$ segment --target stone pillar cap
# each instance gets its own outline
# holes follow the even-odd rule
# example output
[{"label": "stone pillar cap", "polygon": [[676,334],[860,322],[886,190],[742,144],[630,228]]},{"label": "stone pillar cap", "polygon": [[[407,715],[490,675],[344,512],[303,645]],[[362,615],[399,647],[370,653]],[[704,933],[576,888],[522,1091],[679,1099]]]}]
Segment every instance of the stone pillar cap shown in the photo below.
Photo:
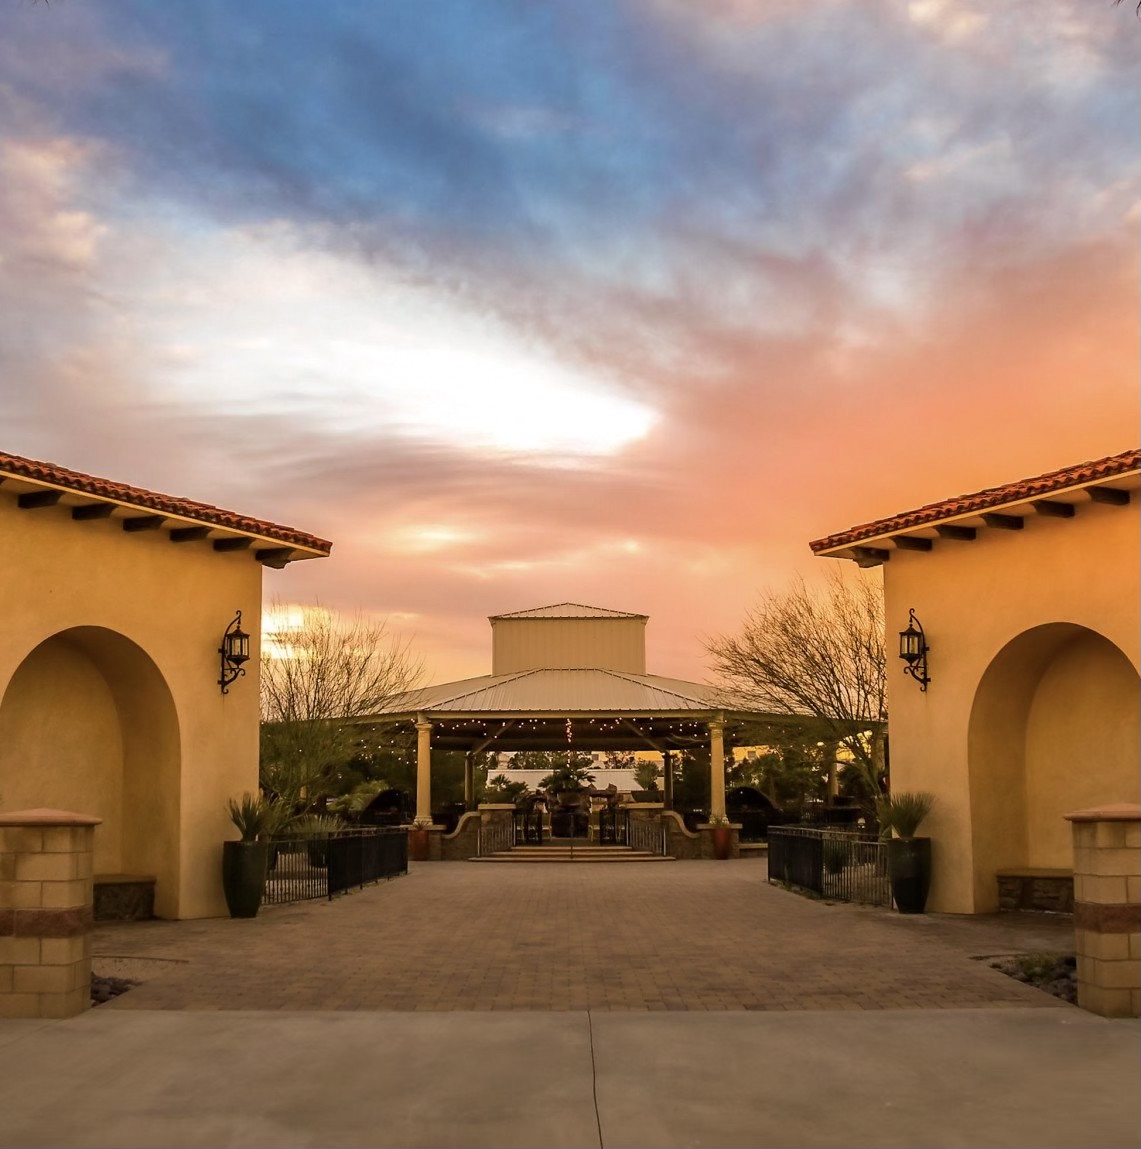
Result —
[{"label": "stone pillar cap", "polygon": [[1111,821],[1141,821],[1141,804],[1120,803],[1072,812],[1064,815],[1065,819],[1074,822]]},{"label": "stone pillar cap", "polygon": [[29,826],[95,826],[103,823],[103,819],[91,815],[48,808],[36,808],[17,812],[0,812],[0,827]]}]

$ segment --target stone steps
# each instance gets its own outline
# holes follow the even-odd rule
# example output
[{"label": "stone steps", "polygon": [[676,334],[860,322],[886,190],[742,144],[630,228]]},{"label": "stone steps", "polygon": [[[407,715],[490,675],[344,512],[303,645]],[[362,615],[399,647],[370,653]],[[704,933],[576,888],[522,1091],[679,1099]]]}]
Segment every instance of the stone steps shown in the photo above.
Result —
[{"label": "stone steps", "polygon": [[673,861],[672,857],[658,855],[624,846],[558,845],[520,846],[488,855],[470,858],[469,861],[518,863],[523,862],[554,863],[621,863]]}]

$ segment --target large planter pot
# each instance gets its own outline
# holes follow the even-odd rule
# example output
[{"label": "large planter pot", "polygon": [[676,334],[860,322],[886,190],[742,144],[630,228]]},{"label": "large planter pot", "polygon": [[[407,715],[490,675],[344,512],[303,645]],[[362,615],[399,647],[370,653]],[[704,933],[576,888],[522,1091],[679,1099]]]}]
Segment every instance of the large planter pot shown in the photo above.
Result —
[{"label": "large planter pot", "polygon": [[889,872],[893,898],[900,913],[924,913],[931,880],[931,839],[926,837],[911,838],[894,838],[887,842]]},{"label": "large planter pot", "polygon": [[260,842],[225,841],[223,845],[223,890],[231,918],[252,918],[257,915],[265,889],[268,858],[268,844]]},{"label": "large planter pot", "polygon": [[726,860],[731,857],[732,849],[732,826],[713,826],[712,831],[712,839],[714,858],[720,860]]},{"label": "large planter pot", "polygon": [[420,828],[411,828],[408,832],[408,858],[412,861],[429,861],[429,830]]}]

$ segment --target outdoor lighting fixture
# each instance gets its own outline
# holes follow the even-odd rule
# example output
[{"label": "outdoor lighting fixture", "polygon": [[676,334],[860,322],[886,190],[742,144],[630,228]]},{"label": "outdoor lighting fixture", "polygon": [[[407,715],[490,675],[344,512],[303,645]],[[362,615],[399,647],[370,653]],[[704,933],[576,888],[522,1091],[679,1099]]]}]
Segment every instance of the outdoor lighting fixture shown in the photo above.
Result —
[{"label": "outdoor lighting fixture", "polygon": [[241,611],[239,610],[225,632],[218,652],[220,656],[220,677],[218,681],[222,694],[228,694],[228,687],[236,678],[245,674],[243,665],[249,658],[249,635],[241,629]]},{"label": "outdoor lighting fixture", "polygon": [[917,619],[913,607],[909,612],[909,624],[906,630],[899,632],[900,644],[899,655],[906,663],[905,672],[919,682],[921,691],[926,691],[930,678],[927,672],[927,654],[929,649],[922,626]]}]

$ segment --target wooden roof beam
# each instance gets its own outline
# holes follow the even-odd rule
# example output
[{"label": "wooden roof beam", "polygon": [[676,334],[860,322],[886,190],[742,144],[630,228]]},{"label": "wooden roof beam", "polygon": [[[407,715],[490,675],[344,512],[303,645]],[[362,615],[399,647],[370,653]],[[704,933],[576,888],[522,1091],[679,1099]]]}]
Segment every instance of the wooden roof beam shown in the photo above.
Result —
[{"label": "wooden roof beam", "polygon": [[211,528],[206,526],[199,525],[193,526],[172,528],[169,532],[170,541],[174,543],[180,543],[204,540],[208,538]]},{"label": "wooden roof beam", "polygon": [[247,549],[251,546],[253,541],[251,538],[239,536],[234,536],[213,539],[213,549],[219,553],[240,551]]},{"label": "wooden roof beam", "polygon": [[144,516],[136,516],[124,519],[122,523],[122,529],[126,532],[132,533],[159,529],[166,520],[162,515],[148,515]]},{"label": "wooden roof beam", "polygon": [[949,540],[964,541],[974,541],[977,537],[977,528],[953,524],[936,525],[935,529],[940,538]]},{"label": "wooden roof beam", "polygon": [[505,723],[490,736],[479,743],[472,746],[471,752],[476,753],[481,752],[493,743],[504,733],[508,730],[517,725],[516,720],[511,720]]},{"label": "wooden roof beam", "polygon": [[291,559],[293,554],[293,548],[285,547],[281,548],[264,548],[255,551],[255,558],[257,562],[275,569],[283,569]]},{"label": "wooden roof beam", "polygon": [[1129,504],[1131,497],[1130,491],[1109,487],[1101,486],[1088,488],[1089,496],[1093,502],[1109,505],[1122,506]]},{"label": "wooden roof beam", "polygon": [[651,749],[658,752],[666,752],[664,746],[647,736],[644,732],[628,719],[624,719],[621,723]]},{"label": "wooden roof beam", "polygon": [[100,502],[79,505],[72,508],[70,517],[75,521],[88,521],[106,519],[111,517],[114,508],[113,504],[106,502]]},{"label": "wooden roof beam", "polygon": [[929,538],[916,536],[901,535],[895,537],[893,541],[898,549],[921,552],[930,552],[933,548],[933,540]]},{"label": "wooden roof beam", "polygon": [[52,507],[59,503],[63,492],[55,490],[39,490],[20,494],[17,499],[17,504],[20,509],[27,510]]},{"label": "wooden roof beam", "polygon": [[1045,517],[1066,518],[1073,518],[1075,514],[1075,504],[1054,500],[1044,499],[1033,501],[1031,505],[1037,513]]},{"label": "wooden roof beam", "polygon": [[869,568],[881,565],[890,560],[890,553],[887,549],[863,546],[852,547],[852,555],[858,566],[862,568]]},{"label": "wooden roof beam", "polygon": [[1024,529],[1024,520],[1021,516],[991,512],[983,513],[982,517],[987,526],[995,529],[1016,531]]}]

